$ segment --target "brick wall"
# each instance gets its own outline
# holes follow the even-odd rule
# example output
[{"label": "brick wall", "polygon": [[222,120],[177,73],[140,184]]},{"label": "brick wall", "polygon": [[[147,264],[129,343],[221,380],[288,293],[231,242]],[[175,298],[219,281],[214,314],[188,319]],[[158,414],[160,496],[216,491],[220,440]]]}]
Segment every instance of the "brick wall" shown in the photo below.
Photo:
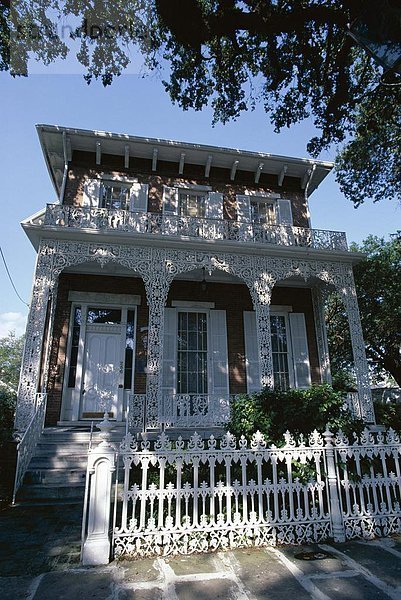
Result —
[{"label": "brick wall", "polygon": [[[134,277],[117,277],[96,275],[66,274],[60,276],[57,304],[56,309],[53,341],[51,351],[50,370],[53,374],[48,383],[48,394],[47,425],[54,425],[60,418],[62,387],[65,374],[64,369],[71,304],[68,300],[69,291],[134,294],[141,296],[141,303],[137,308],[136,357],[137,368],[142,364],[146,355],[143,339],[148,320],[148,311],[145,292],[142,279]],[[253,310],[248,288],[243,284],[208,283],[206,291],[202,291],[200,282],[180,281],[173,281],[166,305],[171,306],[171,300],[197,300],[201,302],[214,302],[216,309],[226,310],[227,326],[230,394],[246,392],[245,354],[244,344],[243,311]],[[320,383],[320,378],[310,289],[283,287],[277,287],[273,289],[272,304],[279,305],[292,305],[294,312],[305,312],[312,379],[313,383]],[[144,393],[146,388],[146,375],[142,372],[135,372],[135,393]]]},{"label": "brick wall", "polygon": [[236,219],[236,194],[243,194],[247,189],[257,192],[271,192],[281,194],[282,198],[290,199],[292,204],[294,225],[302,227],[308,227],[307,215],[304,194],[300,187],[300,182],[299,178],[285,177],[282,187],[278,186],[276,175],[261,173],[259,184],[254,184],[254,173],[238,169],[234,182],[229,181],[229,170],[211,166],[209,179],[204,177],[204,167],[200,165],[185,164],[184,175],[179,177],[177,163],[162,161],[157,161],[157,174],[151,172],[151,160],[136,158],[130,158],[130,165],[128,169],[123,168],[124,157],[102,154],[102,165],[96,165],[95,156],[92,152],[74,151],[73,160],[69,167],[65,196],[65,204],[72,205],[81,205],[82,199],[84,177],[93,178],[106,173],[113,176],[124,176],[135,177],[142,183],[149,183],[148,212],[162,212],[163,185],[176,186],[182,183],[204,185],[210,185],[214,191],[224,193],[224,217],[228,219]]}]

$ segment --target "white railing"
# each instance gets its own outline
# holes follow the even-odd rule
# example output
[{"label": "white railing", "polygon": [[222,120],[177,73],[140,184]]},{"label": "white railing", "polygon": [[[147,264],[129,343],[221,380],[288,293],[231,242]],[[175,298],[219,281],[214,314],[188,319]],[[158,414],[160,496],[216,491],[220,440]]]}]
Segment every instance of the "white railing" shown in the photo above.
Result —
[{"label": "white railing", "polygon": [[170,214],[135,212],[120,210],[111,210],[103,208],[79,207],[55,204],[47,204],[44,225],[49,226],[122,232],[212,240],[225,240],[246,243],[255,243],[307,247],[318,249],[337,250],[348,250],[345,232],[340,232],[310,229],[285,225],[269,225],[223,219],[211,219],[181,216]]},{"label": "white railing", "polygon": [[230,402],[231,396],[203,394],[176,394],[174,395],[165,395],[163,399],[161,422],[167,427],[195,428],[217,426],[222,426],[227,424],[230,418]]},{"label": "white railing", "polygon": [[[103,564],[109,560],[110,544],[116,556],[139,556],[185,554],[253,545],[269,545],[283,543],[308,544],[332,538],[336,541],[401,533],[401,444],[399,435],[392,430],[374,433],[366,429],[359,435],[353,433],[352,442],[340,431],[335,435],[328,431],[322,434],[315,431],[306,438],[301,435],[297,442],[287,431],[283,447],[268,446],[262,434],[256,433],[249,442],[243,437],[237,441],[229,432],[218,440],[212,435],[205,441],[195,432],[186,443],[181,437],[172,442],[164,432],[156,441],[144,439],[140,442],[129,433],[123,440],[118,451],[124,470],[123,490],[114,513],[113,538],[109,538],[108,527],[110,513],[111,481],[103,475],[115,469],[114,448],[104,442],[94,449],[88,475],[97,478],[99,489],[93,490],[88,517],[102,534],[101,551],[91,564]],[[100,544],[97,532],[91,543]],[[99,521],[99,515],[104,515],[105,522]]]},{"label": "white railing", "polygon": [[399,435],[390,429],[386,432],[373,433],[365,429],[360,436],[353,435],[352,442],[343,434],[338,434],[335,441],[338,476],[338,481],[341,492],[341,505],[346,539],[361,538],[370,539],[377,536],[384,536],[401,532],[401,447]]},{"label": "white railing", "polygon": [[35,449],[44,427],[45,415],[46,413],[47,393],[37,393],[35,399],[35,411],[27,428],[17,446],[17,459],[13,495],[13,503],[15,503],[16,495],[23,481],[24,476],[31,460]]},{"label": "white railing", "polygon": [[332,522],[329,507],[324,441],[321,435],[314,431],[307,442],[303,439],[297,444],[290,434],[286,434],[284,448],[268,447],[261,433],[255,434],[249,444],[244,437],[237,441],[231,434],[226,434],[218,441],[212,435],[205,443],[196,432],[186,443],[181,438],[173,442],[163,433],[156,442],[144,441],[139,444],[132,436],[127,436],[119,447],[125,473],[120,516],[114,526],[115,555],[145,556],[155,554],[183,554],[252,545],[269,545],[279,543],[307,543],[320,541],[332,536]]}]

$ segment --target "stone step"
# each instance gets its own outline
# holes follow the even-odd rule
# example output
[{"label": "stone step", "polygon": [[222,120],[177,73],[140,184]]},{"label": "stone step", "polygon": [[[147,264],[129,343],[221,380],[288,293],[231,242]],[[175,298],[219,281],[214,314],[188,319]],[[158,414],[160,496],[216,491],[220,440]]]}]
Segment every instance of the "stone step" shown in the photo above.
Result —
[{"label": "stone step", "polygon": [[18,503],[23,503],[26,501],[39,501],[49,503],[53,500],[73,500],[71,499],[82,501],[84,497],[85,485],[85,481],[69,484],[39,484],[23,485],[19,491],[17,498]]},{"label": "stone step", "polygon": [[[21,503],[36,502],[42,503],[82,501],[84,493],[88,452],[89,443],[92,436],[92,445],[96,446],[101,441],[100,432],[95,430],[91,433],[89,428],[82,429],[70,427],[54,427],[44,429],[24,478],[23,484],[17,495],[17,501]],[[109,440],[117,446],[120,442],[125,433],[125,426],[120,425],[112,432]]]}]

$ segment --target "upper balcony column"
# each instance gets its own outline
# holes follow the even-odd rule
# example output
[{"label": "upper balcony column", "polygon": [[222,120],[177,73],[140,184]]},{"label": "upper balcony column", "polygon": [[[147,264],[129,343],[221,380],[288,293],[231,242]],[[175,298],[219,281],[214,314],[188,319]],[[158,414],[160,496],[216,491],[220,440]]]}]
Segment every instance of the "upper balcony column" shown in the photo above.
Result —
[{"label": "upper balcony column", "polygon": [[159,408],[162,404],[162,375],[163,353],[164,319],[165,309],[169,288],[173,277],[167,272],[165,264],[165,254],[163,250],[154,249],[152,253],[152,259],[149,263],[149,272],[143,275],[147,298],[149,312],[148,323],[147,375],[146,392],[146,428],[156,428],[160,426],[159,413]]},{"label": "upper balcony column", "polygon": [[356,375],[362,419],[366,422],[371,423],[375,423],[375,419],[370,384],[369,369],[366,357],[365,347],[354,280],[352,269],[350,266],[345,279],[344,285],[338,290],[343,301],[345,307],[350,330],[351,341],[354,361],[355,375]]},{"label": "upper balcony column", "polygon": [[36,393],[44,389],[46,382],[46,374],[41,380],[42,350],[47,353],[43,365],[45,374],[47,373],[48,367],[49,347],[44,347],[46,330],[50,326],[49,319],[54,312],[54,303],[50,309],[49,300],[56,292],[57,279],[53,274],[53,249],[49,243],[41,243],[38,254],[31,302],[28,317],[26,332],[24,352],[22,361],[15,420],[15,430],[20,434],[26,430],[35,411],[35,403]]}]

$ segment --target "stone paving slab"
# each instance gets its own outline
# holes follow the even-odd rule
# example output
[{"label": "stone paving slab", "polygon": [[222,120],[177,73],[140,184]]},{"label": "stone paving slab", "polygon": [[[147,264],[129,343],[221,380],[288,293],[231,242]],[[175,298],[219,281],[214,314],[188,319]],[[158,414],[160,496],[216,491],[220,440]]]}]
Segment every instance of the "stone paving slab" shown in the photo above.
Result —
[{"label": "stone paving slab", "polygon": [[[102,568],[84,568],[79,565],[81,518],[81,508],[77,506],[53,506],[31,507],[26,506],[0,511],[0,600],[156,600],[321,600],[401,600],[401,535],[365,542],[356,540],[342,544],[323,544],[299,547],[249,548],[199,555],[115,561]],[[301,560],[299,554],[323,550],[332,555],[321,560]]]}]

